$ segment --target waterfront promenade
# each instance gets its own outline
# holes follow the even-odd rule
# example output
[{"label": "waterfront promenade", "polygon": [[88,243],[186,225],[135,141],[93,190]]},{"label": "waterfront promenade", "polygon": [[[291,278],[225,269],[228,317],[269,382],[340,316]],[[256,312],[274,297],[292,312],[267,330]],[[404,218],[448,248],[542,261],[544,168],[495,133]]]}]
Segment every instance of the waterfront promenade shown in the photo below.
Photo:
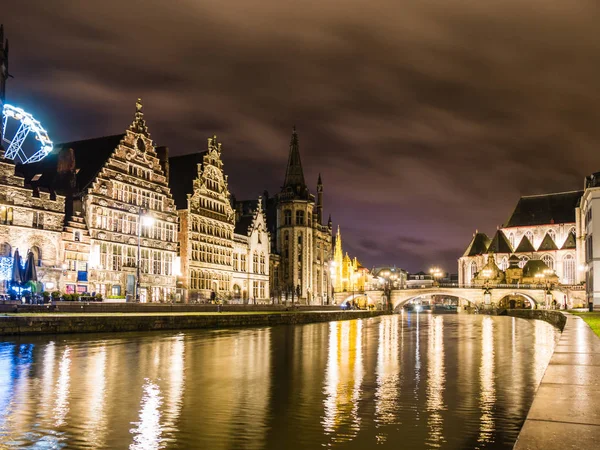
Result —
[{"label": "waterfront promenade", "polygon": [[567,319],[563,332],[539,387],[523,427],[514,448],[518,450],[534,450],[593,449],[600,448],[600,339],[580,317],[566,313]]}]

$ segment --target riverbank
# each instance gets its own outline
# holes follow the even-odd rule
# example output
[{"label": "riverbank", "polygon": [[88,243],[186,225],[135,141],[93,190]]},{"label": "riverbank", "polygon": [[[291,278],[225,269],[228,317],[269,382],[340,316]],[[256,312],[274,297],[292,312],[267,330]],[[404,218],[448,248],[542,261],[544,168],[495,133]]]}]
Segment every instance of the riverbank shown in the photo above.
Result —
[{"label": "riverbank", "polygon": [[41,335],[71,333],[91,333],[196,329],[219,328],[256,327],[279,325],[314,323],[374,317],[389,314],[384,311],[291,311],[277,312],[273,311],[245,312],[183,312],[161,313],[156,312],[134,313],[30,313],[8,314],[0,316],[0,336],[25,335]]},{"label": "riverbank", "polygon": [[580,317],[571,314],[554,312],[565,316],[566,325],[543,377],[515,446],[514,450],[561,450],[566,448],[581,449],[597,448],[600,434],[600,339]]}]

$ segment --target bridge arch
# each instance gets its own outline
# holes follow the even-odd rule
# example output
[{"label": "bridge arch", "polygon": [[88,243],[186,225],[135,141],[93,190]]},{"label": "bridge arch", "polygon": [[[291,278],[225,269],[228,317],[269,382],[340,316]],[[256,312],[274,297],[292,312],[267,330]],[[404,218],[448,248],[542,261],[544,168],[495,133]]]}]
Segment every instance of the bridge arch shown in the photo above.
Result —
[{"label": "bridge arch", "polygon": [[381,303],[381,299],[378,301],[377,299],[373,298],[372,293],[360,292],[356,292],[344,297],[340,303],[340,305],[344,305],[348,304],[348,302],[352,303],[352,301],[358,301],[363,298],[366,298],[368,305],[372,305],[376,308],[379,303]]},{"label": "bridge arch", "polygon": [[[440,289],[428,290],[417,293],[413,292],[407,295],[403,296],[398,295],[397,298],[392,298],[393,311],[398,311],[407,303],[422,297],[430,297],[438,295],[454,297],[469,303],[469,305],[477,308],[481,301],[473,296],[466,297],[463,292],[456,292],[456,290]],[[397,291],[401,294],[403,291]]]},{"label": "bridge arch", "polygon": [[509,299],[512,297],[521,297],[526,300],[529,304],[529,309],[536,309],[539,302],[532,296],[528,294],[521,292],[515,292],[511,293],[506,293],[498,300],[497,305],[502,308],[515,308],[516,306],[510,303],[515,299]]}]

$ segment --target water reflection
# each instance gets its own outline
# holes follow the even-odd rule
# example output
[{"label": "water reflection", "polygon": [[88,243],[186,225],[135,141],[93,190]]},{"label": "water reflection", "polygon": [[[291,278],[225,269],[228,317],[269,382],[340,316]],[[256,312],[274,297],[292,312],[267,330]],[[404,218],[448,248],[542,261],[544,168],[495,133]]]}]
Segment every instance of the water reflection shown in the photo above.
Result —
[{"label": "water reflection", "polygon": [[480,405],[481,413],[479,437],[478,442],[483,443],[492,442],[494,435],[494,418],[493,411],[496,401],[494,378],[494,322],[491,317],[487,316],[483,318],[481,338],[482,346],[481,353],[480,376]]},{"label": "water reflection", "polygon": [[124,334],[96,337],[82,336],[0,343],[0,448],[39,448],[148,449],[181,448],[296,450],[305,448],[334,447],[353,449],[380,447],[385,448],[511,448],[556,342],[557,332],[547,323],[503,317],[447,315],[420,313],[366,320],[244,330],[192,331],[181,333]]},{"label": "water reflection", "polygon": [[426,408],[429,413],[428,418],[428,426],[429,430],[428,441],[432,447],[439,447],[445,440],[443,434],[443,421],[442,412],[445,408],[443,396],[445,385],[444,346],[444,333],[443,316],[429,316],[428,357],[429,363],[427,373],[427,395]]},{"label": "water reflection", "polygon": [[324,403],[324,414],[322,422],[325,433],[331,436],[331,442],[345,442],[353,439],[360,430],[362,418],[358,413],[359,403],[361,398],[362,384],[364,373],[362,353],[362,321],[344,321],[342,322],[330,322],[329,328],[328,356],[324,391],[326,396]]}]

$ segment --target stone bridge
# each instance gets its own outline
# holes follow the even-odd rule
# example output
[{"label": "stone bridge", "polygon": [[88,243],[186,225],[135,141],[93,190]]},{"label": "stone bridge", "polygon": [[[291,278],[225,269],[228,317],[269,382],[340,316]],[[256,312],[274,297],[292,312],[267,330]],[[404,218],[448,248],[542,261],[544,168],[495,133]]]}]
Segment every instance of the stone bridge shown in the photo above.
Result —
[{"label": "stone bridge", "polygon": [[[555,300],[561,305],[566,300],[570,307],[576,304],[585,302],[585,291],[582,286],[553,286],[548,289],[539,285],[526,285],[522,286],[508,285],[490,286],[487,290],[489,297],[485,298],[486,288],[480,285],[460,285],[452,284],[448,285],[440,284],[441,285],[417,288],[395,289],[391,290],[391,300],[394,310],[412,300],[433,295],[452,296],[459,298],[461,306],[474,306],[479,307],[487,303],[497,305],[504,297],[518,295],[523,297],[536,307],[550,303]],[[353,299],[366,296],[371,304],[378,305],[385,303],[385,295],[383,290],[369,290],[358,292],[336,292],[334,298],[338,305]]]}]

